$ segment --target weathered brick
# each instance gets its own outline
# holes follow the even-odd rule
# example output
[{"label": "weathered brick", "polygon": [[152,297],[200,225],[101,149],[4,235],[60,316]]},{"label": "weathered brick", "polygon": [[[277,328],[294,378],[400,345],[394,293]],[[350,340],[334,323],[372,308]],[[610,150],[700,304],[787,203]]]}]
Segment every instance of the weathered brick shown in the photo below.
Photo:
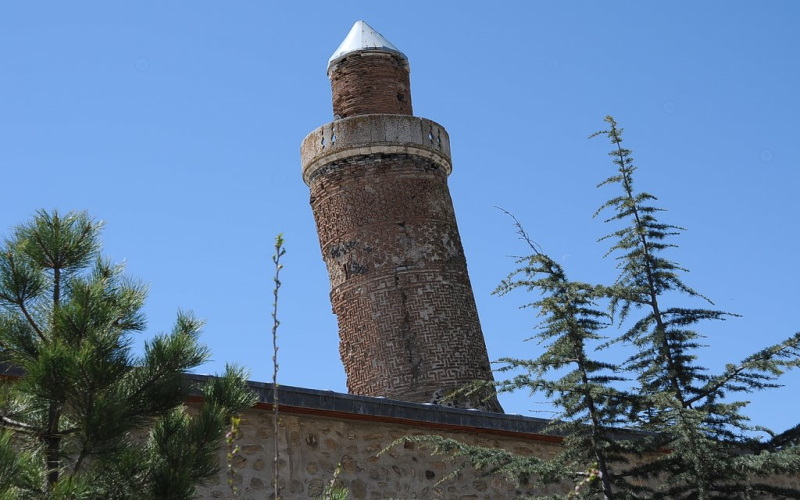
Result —
[{"label": "weathered brick", "polygon": [[332,88],[334,115],[340,118],[365,114],[412,114],[409,73],[402,59],[394,54],[378,52],[354,53],[337,63],[331,70],[330,76]]},{"label": "weathered brick", "polygon": [[340,354],[346,371],[349,393],[501,411],[497,398],[481,394],[449,402],[444,398],[451,392],[476,380],[493,380],[447,182],[451,167],[447,132],[431,121],[390,119],[386,114],[412,114],[407,61],[394,53],[370,51],[352,53],[330,67],[334,113],[342,122],[337,140],[337,120],[308,135],[302,149],[305,181],[310,185],[312,207],[331,284],[331,303],[339,324]]}]

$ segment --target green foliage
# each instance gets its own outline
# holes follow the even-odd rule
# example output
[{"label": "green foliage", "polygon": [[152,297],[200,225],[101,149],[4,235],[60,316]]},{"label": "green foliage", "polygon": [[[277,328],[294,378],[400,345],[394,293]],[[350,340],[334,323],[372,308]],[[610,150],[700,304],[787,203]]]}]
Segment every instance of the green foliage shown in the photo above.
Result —
[{"label": "green foliage", "polygon": [[[535,338],[543,347],[543,352],[535,359],[503,358],[500,372],[512,373],[509,379],[497,382],[499,392],[522,389],[548,397],[561,412],[549,425],[548,432],[563,437],[561,452],[550,460],[517,456],[502,450],[484,449],[435,436],[405,437],[488,473],[503,473],[535,494],[540,484],[573,482],[576,487],[564,496],[574,498],[748,499],[769,494],[776,498],[800,498],[800,490],[776,486],[775,475],[796,476],[800,471],[800,425],[779,434],[751,424],[741,410],[748,404],[732,396],[777,387],[777,378],[786,370],[800,365],[800,333],[727,366],[716,375],[697,362],[703,336],[699,329],[706,320],[720,321],[735,315],[711,308],[685,306],[696,301],[706,306],[712,302],[682,281],[685,269],[664,254],[677,246],[671,241],[683,228],[660,221],[655,196],[634,189],[635,164],[630,151],[622,146],[622,131],[612,117],[605,118],[609,128],[591,136],[606,136],[612,144],[611,156],[617,171],[598,185],[619,189],[595,214],[610,213],[605,222],[617,227],[599,241],[610,241],[609,255],[615,258],[619,274],[613,285],[593,285],[569,280],[561,266],[540,251],[515,219],[516,230],[533,252],[516,263],[520,266],[495,291],[501,295],[520,289],[536,294],[538,298],[522,307],[535,309],[542,320]],[[601,360],[606,350],[624,345],[631,355],[618,365]],[[600,334],[611,321],[618,323],[620,334],[607,340]]]},{"label": "green foliage", "polygon": [[532,493],[539,484],[554,482],[560,475],[557,464],[532,456],[521,456],[499,448],[487,448],[466,444],[456,439],[432,435],[413,435],[397,439],[379,453],[379,455],[385,453],[395,446],[409,442],[415,443],[427,448],[435,455],[445,455],[460,463],[453,472],[442,478],[438,483],[442,483],[457,476],[461,470],[469,466],[487,474],[497,474],[505,476],[518,484],[523,489],[529,489]]},{"label": "green foliage", "polygon": [[332,478],[328,484],[326,484],[321,495],[315,498],[315,500],[347,500],[349,497],[349,490],[345,487],[338,484],[338,479],[341,469],[340,465],[337,465]]},{"label": "green foliage", "polygon": [[0,500],[13,499],[21,497],[23,492],[32,490],[40,483],[42,478],[38,476],[33,457],[29,452],[14,449],[12,438],[13,434],[3,428],[0,432]]},{"label": "green foliage", "polygon": [[230,430],[225,434],[225,438],[228,449],[226,455],[226,465],[227,469],[226,473],[228,485],[231,491],[232,496],[236,497],[239,491],[237,486],[234,484],[235,474],[233,467],[233,461],[235,456],[238,455],[241,450],[239,445],[234,444],[235,440],[239,437],[240,433],[239,427],[241,422],[241,418],[237,416],[232,416],[230,419]]},{"label": "green foliage", "polygon": [[[777,471],[790,472],[796,460],[796,450],[760,446],[750,431],[756,430],[741,412],[747,402],[730,400],[725,397],[735,392],[750,392],[775,387],[777,377],[786,369],[800,365],[800,334],[758,352],[739,363],[728,365],[722,374],[712,375],[696,361],[702,335],[693,328],[703,321],[724,319],[729,313],[711,309],[665,305],[679,300],[680,295],[708,300],[683,282],[679,274],[686,270],[661,254],[674,246],[666,241],[681,232],[681,228],[660,222],[656,216],[662,210],[654,206],[655,196],[633,189],[633,174],[636,169],[630,150],[622,147],[622,131],[612,117],[607,117],[608,129],[594,135],[606,135],[612,145],[611,155],[618,172],[599,184],[617,186],[621,193],[604,204],[597,212],[612,211],[606,222],[621,223],[622,227],[602,239],[613,241],[608,254],[616,256],[620,273],[614,286],[610,288],[611,310],[617,311],[621,321],[627,319],[633,309],[642,313],[616,341],[633,344],[637,349],[622,368],[636,375],[639,385],[635,411],[629,425],[655,434],[654,446],[671,452],[652,455],[645,465],[631,468],[628,474],[660,485],[647,492],[654,498],[723,498],[746,497],[760,492],[775,493],[773,486],[758,483]],[[751,460],[754,453],[762,455],[759,460]]]},{"label": "green foliage", "polygon": [[[524,389],[547,396],[561,412],[550,425],[549,432],[564,435],[565,445],[562,452],[547,466],[557,465],[558,474],[537,472],[537,477],[553,482],[579,478],[588,463],[595,463],[598,471],[593,477],[600,480],[583,483],[581,490],[599,490],[608,499],[622,479],[609,473],[610,467],[625,462],[626,442],[613,434],[614,427],[624,422],[624,415],[629,405],[630,396],[614,388],[613,383],[622,381],[617,365],[592,359],[589,355],[589,345],[604,338],[598,333],[608,325],[611,316],[597,308],[597,301],[607,293],[604,288],[569,280],[561,266],[539,250],[527,235],[519,222],[514,219],[519,234],[534,253],[517,261],[521,266],[502,282],[495,292],[504,295],[519,288],[540,294],[539,299],[523,307],[535,308],[543,319],[534,338],[544,345],[544,351],[537,359],[502,358],[500,372],[523,371],[511,379],[499,383],[500,391]],[[559,373],[554,378],[549,375],[554,372]]]},{"label": "green foliage", "polygon": [[133,335],[145,329],[142,311],[147,287],[125,276],[121,267],[100,256],[100,223],[81,213],[38,212],[29,223],[19,226],[0,251],[0,362],[22,370],[21,380],[4,382],[0,411],[4,433],[0,443],[0,469],[14,473],[0,474],[0,491],[8,498],[192,498],[196,484],[217,472],[216,453],[228,417],[252,405],[253,397],[245,387],[245,373],[230,366],[224,375],[201,388],[204,404],[191,416],[183,404],[193,389],[182,375],[209,357],[206,348],[198,341],[202,322],[181,311],[171,333],[158,335],[146,343],[142,356],[132,354]]},{"label": "green foliage", "polygon": [[337,486],[333,486],[327,485],[324,489],[323,493],[320,497],[316,497],[320,500],[347,500],[349,497],[349,490],[343,487]]}]

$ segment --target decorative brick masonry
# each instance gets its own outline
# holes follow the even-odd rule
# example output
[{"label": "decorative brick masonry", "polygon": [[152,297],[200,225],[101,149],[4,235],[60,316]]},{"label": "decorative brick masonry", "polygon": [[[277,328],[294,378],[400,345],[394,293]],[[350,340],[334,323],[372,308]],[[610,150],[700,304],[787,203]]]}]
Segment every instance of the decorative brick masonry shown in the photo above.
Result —
[{"label": "decorative brick masonry", "polygon": [[407,58],[381,37],[379,41],[392,49],[373,48],[340,51],[330,64],[334,112],[339,119],[308,134],[301,146],[303,177],[310,188],[312,207],[331,284],[331,303],[339,323],[340,349],[350,393],[416,402],[432,402],[502,412],[492,389],[445,403],[444,396],[476,380],[493,381],[447,181],[452,168],[448,133],[440,124],[411,115]]},{"label": "decorative brick masonry", "polygon": [[408,65],[407,61],[397,55],[383,52],[358,52],[333,65],[329,72],[332,87],[334,115],[340,118],[373,113],[397,114],[412,115],[412,110]]}]

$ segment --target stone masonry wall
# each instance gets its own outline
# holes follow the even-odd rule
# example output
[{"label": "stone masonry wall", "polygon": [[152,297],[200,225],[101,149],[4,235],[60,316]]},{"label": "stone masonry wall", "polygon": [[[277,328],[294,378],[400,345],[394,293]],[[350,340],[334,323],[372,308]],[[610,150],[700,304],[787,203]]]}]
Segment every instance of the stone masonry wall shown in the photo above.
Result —
[{"label": "stone masonry wall", "polygon": [[[561,449],[557,439],[539,434],[546,424],[543,420],[518,416],[476,412],[331,393],[295,388],[285,388],[281,390],[316,393],[309,407],[281,407],[278,433],[280,497],[284,500],[317,498],[336,476],[336,485],[347,488],[350,500],[404,499],[491,500],[515,499],[523,495],[550,495],[567,493],[575,484],[553,485],[523,492],[503,477],[481,473],[468,466],[451,477],[461,463],[431,453],[417,444],[402,440],[405,436],[437,435],[467,443],[545,459],[553,458]],[[260,500],[273,499],[274,430],[272,408],[263,403],[243,414],[237,445],[241,448],[232,460],[233,482],[241,500]],[[220,474],[198,490],[197,499],[233,498],[226,470],[228,446],[223,442],[219,454]],[[795,489],[800,488],[800,477],[779,476],[768,479],[769,483]],[[285,399],[298,399],[296,393],[280,396]],[[632,458],[632,464],[640,463],[641,458]],[[380,453],[397,440],[401,442]]]},{"label": "stone masonry wall", "polygon": [[[337,418],[286,411],[280,415],[279,440],[280,444],[279,479],[281,499],[311,499],[321,494],[325,485],[329,484],[338,468],[338,484],[348,488],[351,499],[456,499],[467,500],[516,498],[520,492],[503,478],[483,475],[468,467],[452,479],[443,479],[454,471],[455,464],[409,442],[397,445],[384,454],[378,454],[395,440],[405,436],[436,433],[472,444],[508,449],[517,453],[546,457],[555,454],[559,445],[549,442],[462,431],[443,431],[419,423],[399,424],[348,418]],[[233,458],[234,481],[241,499],[274,499],[272,486],[274,449],[273,444],[273,423],[271,411],[255,409],[245,413],[240,429],[241,433],[237,443],[242,450]],[[223,466],[223,472],[210,484],[200,490],[197,498],[232,498]],[[219,455],[221,464],[226,464],[226,450],[224,446]],[[540,493],[557,493],[555,488]]]}]

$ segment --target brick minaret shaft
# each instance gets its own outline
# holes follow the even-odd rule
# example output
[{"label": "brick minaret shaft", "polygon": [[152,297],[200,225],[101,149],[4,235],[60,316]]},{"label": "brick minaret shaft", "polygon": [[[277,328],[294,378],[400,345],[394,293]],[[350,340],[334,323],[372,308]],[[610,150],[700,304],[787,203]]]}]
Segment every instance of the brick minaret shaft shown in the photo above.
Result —
[{"label": "brick minaret shaft", "polygon": [[311,202],[323,256],[331,279],[331,303],[339,324],[340,348],[350,393],[416,402],[430,402],[502,412],[492,390],[480,396],[462,397],[452,402],[442,402],[442,396],[475,380],[493,381],[447,181],[452,168],[448,133],[434,121],[412,116],[408,60],[402,53],[365,23],[358,21],[330,61],[328,71],[332,87],[335,120],[309,133],[301,147],[303,176],[311,191]]}]

